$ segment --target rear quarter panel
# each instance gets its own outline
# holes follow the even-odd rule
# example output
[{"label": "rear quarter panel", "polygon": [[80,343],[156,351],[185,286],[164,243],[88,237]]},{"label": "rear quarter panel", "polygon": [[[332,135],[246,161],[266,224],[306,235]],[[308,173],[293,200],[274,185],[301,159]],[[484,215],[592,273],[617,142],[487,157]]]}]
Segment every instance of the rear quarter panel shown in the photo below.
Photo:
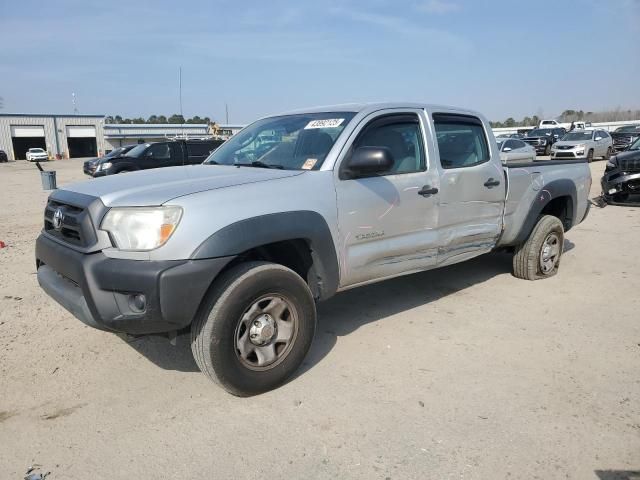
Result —
[{"label": "rear quarter panel", "polygon": [[[572,217],[572,227],[581,222],[587,212],[589,190],[591,186],[591,178],[590,169],[587,162],[555,162],[545,165],[544,160],[536,163],[521,166],[513,165],[506,168],[508,187],[504,218],[504,231],[499,243],[502,246],[518,243],[529,218],[533,214],[537,219],[537,212],[541,211],[550,201],[559,196],[568,195],[574,197]],[[525,232],[527,237],[530,232]]]}]

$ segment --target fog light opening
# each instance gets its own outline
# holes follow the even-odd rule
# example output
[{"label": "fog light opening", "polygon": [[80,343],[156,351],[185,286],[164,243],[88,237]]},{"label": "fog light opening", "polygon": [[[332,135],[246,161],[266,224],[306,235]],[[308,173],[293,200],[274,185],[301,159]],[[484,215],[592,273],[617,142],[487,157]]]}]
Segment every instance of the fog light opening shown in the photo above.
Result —
[{"label": "fog light opening", "polygon": [[131,309],[136,312],[141,313],[146,310],[146,298],[144,294],[133,294],[129,296],[129,304]]}]

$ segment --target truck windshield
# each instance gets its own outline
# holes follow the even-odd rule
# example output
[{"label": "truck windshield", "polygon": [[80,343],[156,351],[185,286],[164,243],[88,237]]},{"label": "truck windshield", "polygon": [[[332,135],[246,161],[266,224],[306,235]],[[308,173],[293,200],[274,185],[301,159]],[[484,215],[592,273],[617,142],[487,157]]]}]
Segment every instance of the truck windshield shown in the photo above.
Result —
[{"label": "truck windshield", "polygon": [[528,137],[532,137],[549,136],[553,134],[553,130],[551,129],[534,129],[528,133]]},{"label": "truck windshield", "polygon": [[235,165],[285,169],[290,170],[318,170],[338,137],[355,114],[354,112],[329,112],[327,113],[312,113],[289,115],[262,119],[245,128],[222,145],[205,160],[204,164],[221,165]]},{"label": "truck windshield", "polygon": [[141,156],[142,154],[151,144],[147,143],[145,144],[140,144],[133,148],[124,155],[124,156],[128,157],[132,157],[136,158]]},{"label": "truck windshield", "polygon": [[640,130],[640,126],[636,126],[632,125],[633,126],[628,126],[620,127],[615,130],[615,133],[630,133],[639,132]]},{"label": "truck windshield", "polygon": [[640,139],[638,139],[627,149],[629,150],[640,150]]},{"label": "truck windshield", "polygon": [[562,137],[561,141],[580,141],[591,140],[593,133],[592,131],[583,131],[581,132],[572,132],[568,133]]}]

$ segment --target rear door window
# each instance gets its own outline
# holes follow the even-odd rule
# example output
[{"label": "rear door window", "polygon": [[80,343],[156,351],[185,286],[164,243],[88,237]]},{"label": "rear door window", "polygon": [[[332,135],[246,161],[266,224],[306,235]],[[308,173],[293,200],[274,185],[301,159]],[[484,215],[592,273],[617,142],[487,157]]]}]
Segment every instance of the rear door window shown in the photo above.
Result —
[{"label": "rear door window", "polygon": [[477,117],[471,116],[433,113],[433,119],[436,133],[441,165],[444,169],[449,169],[470,167],[488,162],[490,158],[488,144],[482,123]]}]

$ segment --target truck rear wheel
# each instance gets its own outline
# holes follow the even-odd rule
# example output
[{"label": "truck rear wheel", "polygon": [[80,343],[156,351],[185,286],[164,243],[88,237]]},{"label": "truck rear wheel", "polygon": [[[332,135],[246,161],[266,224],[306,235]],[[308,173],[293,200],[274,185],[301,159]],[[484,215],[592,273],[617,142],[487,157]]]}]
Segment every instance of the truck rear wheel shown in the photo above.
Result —
[{"label": "truck rear wheel", "polygon": [[283,384],[299,368],[311,345],[316,327],[316,311],[312,294],[306,282],[295,272],[281,265],[265,262],[249,262],[235,266],[221,276],[213,285],[191,327],[191,342],[194,358],[201,371],[233,395],[248,396],[266,392]]},{"label": "truck rear wheel", "polygon": [[555,275],[558,269],[563,250],[564,230],[562,223],[557,217],[546,215],[541,217],[526,241],[517,247],[513,260],[513,275],[519,278],[530,280],[537,280]]}]

